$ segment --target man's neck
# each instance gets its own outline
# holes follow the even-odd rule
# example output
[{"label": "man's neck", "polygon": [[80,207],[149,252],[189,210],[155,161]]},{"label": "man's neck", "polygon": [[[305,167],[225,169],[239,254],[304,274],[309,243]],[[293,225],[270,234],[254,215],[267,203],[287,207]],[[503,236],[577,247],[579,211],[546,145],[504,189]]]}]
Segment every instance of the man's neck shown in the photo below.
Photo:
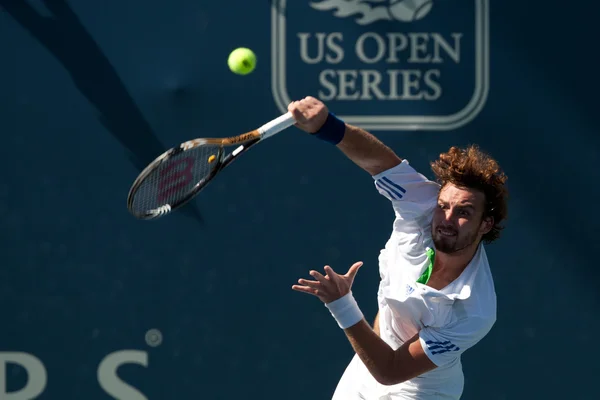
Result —
[{"label": "man's neck", "polygon": [[437,270],[439,274],[442,271],[444,275],[455,275],[457,278],[468,265],[473,258],[478,248],[478,243],[475,243],[455,253],[451,253],[449,254],[436,251],[433,272],[434,274]]}]

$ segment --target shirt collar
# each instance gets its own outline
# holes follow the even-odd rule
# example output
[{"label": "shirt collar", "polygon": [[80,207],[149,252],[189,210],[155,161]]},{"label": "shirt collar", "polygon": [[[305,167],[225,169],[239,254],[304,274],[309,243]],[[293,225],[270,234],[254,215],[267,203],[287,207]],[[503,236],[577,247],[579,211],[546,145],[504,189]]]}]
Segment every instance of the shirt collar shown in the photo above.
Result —
[{"label": "shirt collar", "polygon": [[486,255],[482,243],[480,243],[475,254],[467,266],[459,276],[457,279],[456,279],[445,288],[441,290],[447,297],[453,300],[457,299],[464,300],[470,297],[475,279],[480,269],[480,265],[486,260]]}]

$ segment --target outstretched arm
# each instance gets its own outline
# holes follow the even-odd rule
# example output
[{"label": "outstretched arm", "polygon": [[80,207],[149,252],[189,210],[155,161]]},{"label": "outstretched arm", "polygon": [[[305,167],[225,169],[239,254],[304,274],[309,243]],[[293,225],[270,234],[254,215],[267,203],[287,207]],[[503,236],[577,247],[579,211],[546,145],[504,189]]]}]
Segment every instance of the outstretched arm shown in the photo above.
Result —
[{"label": "outstretched arm", "polygon": [[389,169],[401,163],[402,159],[396,155],[393,151],[374,136],[363,129],[341,122],[331,115],[325,104],[316,98],[310,96],[301,100],[290,103],[288,109],[295,117],[297,127],[311,134],[319,135],[324,127],[330,131],[337,131],[331,141],[354,163],[373,176]]},{"label": "outstretched arm", "polygon": [[299,279],[298,284],[291,286],[294,290],[314,295],[324,303],[345,333],[347,338],[355,351],[372,375],[380,384],[389,385],[397,384],[413,378],[436,368],[436,366],[425,352],[418,334],[408,340],[401,346],[395,350],[379,337],[377,331],[369,326],[355,300],[351,291],[351,287],[358,269],[362,266],[362,262],[357,262],[351,266],[347,273],[343,275],[338,274],[329,266],[325,266],[325,275],[313,270],[309,273],[316,280]]},{"label": "outstretched arm", "polygon": [[346,127],[344,137],[336,146],[351,160],[360,167],[373,176],[389,169],[401,163],[402,159],[396,155],[393,151],[374,136],[363,129],[345,123]]}]

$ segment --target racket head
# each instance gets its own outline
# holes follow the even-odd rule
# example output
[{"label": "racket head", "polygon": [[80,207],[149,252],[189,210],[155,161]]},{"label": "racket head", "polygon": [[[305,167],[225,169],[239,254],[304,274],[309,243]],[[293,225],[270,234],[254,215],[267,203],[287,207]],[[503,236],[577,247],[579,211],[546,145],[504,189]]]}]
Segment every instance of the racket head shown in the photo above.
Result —
[{"label": "racket head", "polygon": [[146,220],[154,219],[165,215],[184,205],[199,193],[217,174],[224,164],[224,147],[222,139],[195,139],[183,143],[161,154],[140,173],[131,186],[127,199],[127,207],[130,213],[136,218]]},{"label": "racket head", "polygon": [[[154,219],[165,215],[184,205],[200,192],[216,175],[239,156],[260,141],[276,134],[293,125],[295,121],[292,114],[288,112],[256,129],[241,135],[224,138],[203,138],[187,141],[159,156],[142,171],[131,186],[127,199],[127,206],[130,213],[139,219]],[[224,157],[224,146],[239,146],[233,151]]]}]

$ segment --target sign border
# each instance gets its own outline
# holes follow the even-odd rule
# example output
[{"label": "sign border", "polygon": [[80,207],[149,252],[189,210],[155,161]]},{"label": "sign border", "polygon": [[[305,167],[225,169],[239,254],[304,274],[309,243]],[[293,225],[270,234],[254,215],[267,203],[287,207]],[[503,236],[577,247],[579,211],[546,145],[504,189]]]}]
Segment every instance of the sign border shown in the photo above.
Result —
[{"label": "sign border", "polygon": [[[489,0],[474,0],[476,8],[475,25],[475,89],[471,99],[464,108],[454,114],[443,116],[432,116],[424,115],[402,116],[386,115],[378,116],[338,115],[348,123],[369,130],[453,130],[465,125],[474,119],[483,108],[487,100],[489,89]],[[287,0],[273,0],[271,8],[271,85],[275,103],[282,113],[287,112],[287,107],[291,101],[286,88],[286,50],[285,46],[286,12],[285,14]]]}]

